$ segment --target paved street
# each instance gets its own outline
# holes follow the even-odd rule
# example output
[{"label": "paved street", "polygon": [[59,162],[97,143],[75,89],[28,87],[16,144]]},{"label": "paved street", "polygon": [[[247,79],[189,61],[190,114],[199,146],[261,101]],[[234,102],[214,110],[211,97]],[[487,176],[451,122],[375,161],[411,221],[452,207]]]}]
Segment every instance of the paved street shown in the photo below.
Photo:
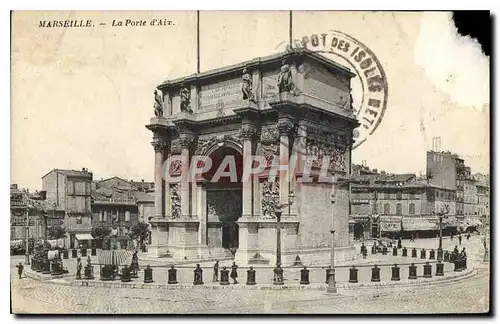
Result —
[{"label": "paved street", "polygon": [[[470,265],[478,269],[478,274],[471,278],[451,283],[438,283],[427,286],[371,288],[364,289],[340,290],[340,295],[332,296],[318,290],[299,291],[295,290],[242,290],[180,289],[171,290],[159,289],[139,289],[67,286],[40,282],[27,278],[17,280],[14,265],[16,260],[12,260],[12,288],[13,312],[18,313],[28,312],[33,313],[198,313],[385,313],[417,313],[428,312],[439,313],[462,312],[487,312],[489,291],[488,272],[488,265],[479,263],[480,258],[471,257]],[[465,245],[467,249],[476,250],[483,244],[477,236]],[[423,239],[415,243],[430,244]]]}]

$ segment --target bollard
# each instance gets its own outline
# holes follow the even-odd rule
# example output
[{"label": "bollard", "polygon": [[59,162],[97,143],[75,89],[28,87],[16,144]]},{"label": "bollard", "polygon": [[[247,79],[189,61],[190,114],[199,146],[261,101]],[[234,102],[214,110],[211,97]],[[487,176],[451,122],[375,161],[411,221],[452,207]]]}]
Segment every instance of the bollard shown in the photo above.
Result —
[{"label": "bollard", "polygon": [[426,251],[423,247],[420,254],[420,258],[422,259],[426,259]]},{"label": "bollard", "polygon": [[460,267],[460,260],[458,258],[454,260],[454,270],[455,272],[459,272],[463,270]]},{"label": "bollard", "polygon": [[304,268],[300,270],[300,284],[306,285],[310,284],[309,277],[309,271],[304,265]]},{"label": "bollard", "polygon": [[87,249],[81,249],[81,255],[82,257],[86,257],[87,255]]},{"label": "bollard", "polygon": [[167,283],[170,284],[176,284],[178,283],[177,278],[177,269],[174,268],[174,265],[171,265],[171,267],[168,271],[168,279]]},{"label": "bollard", "polygon": [[199,264],[198,263],[194,271],[194,277],[193,284],[196,285],[203,285],[203,271]]},{"label": "bollard", "polygon": [[274,273],[273,284],[276,285],[282,285],[284,284],[283,279],[283,270],[280,265],[279,263],[274,269],[273,271]]},{"label": "bollard", "polygon": [[130,276],[130,269],[125,265],[122,269],[121,282],[129,282],[131,281]]},{"label": "bollard", "polygon": [[423,267],[423,277],[426,278],[432,278],[432,265],[427,262]]},{"label": "bollard", "polygon": [[354,265],[353,267],[349,269],[349,283],[358,283],[358,269],[354,268],[356,267]]},{"label": "bollard", "polygon": [[441,261],[438,261],[437,265],[436,263],[436,274],[434,275],[439,276],[444,276],[444,265]]},{"label": "bollard", "polygon": [[220,285],[229,285],[229,269],[228,271],[225,265],[222,270],[220,272]]},{"label": "bollard", "polygon": [[144,283],[152,283],[153,281],[153,270],[148,264],[147,266],[144,270]]},{"label": "bollard", "polygon": [[256,283],[256,272],[251,265],[249,270],[247,270],[247,280],[246,284],[249,285],[255,285]]},{"label": "bollard", "polygon": [[464,256],[462,265],[463,269],[467,269],[467,257],[465,257]]},{"label": "bollard", "polygon": [[380,268],[377,267],[377,265],[373,265],[375,266],[372,269],[372,274],[371,281],[374,282],[380,282]]},{"label": "bollard", "polygon": [[91,251],[91,256],[96,256],[97,254],[97,249],[96,248],[92,248]]},{"label": "bollard", "polygon": [[435,258],[435,252],[432,248],[432,250],[430,250],[429,255],[429,259],[434,260]]},{"label": "bollard", "polygon": [[413,248],[412,251],[411,257],[413,258],[417,258],[417,252],[416,248]]},{"label": "bollard", "polygon": [[78,257],[77,252],[76,248],[75,250],[74,248],[72,251],[72,258],[77,258]]},{"label": "bollard", "polygon": [[444,254],[444,260],[445,262],[449,262],[450,260],[450,256],[448,251],[445,251]]},{"label": "bollard", "polygon": [[48,260],[44,260],[43,263],[43,267],[42,274],[50,274],[51,270],[50,272],[50,262]]},{"label": "bollard", "polygon": [[413,262],[409,267],[409,274],[408,279],[417,279],[417,268],[414,264]]},{"label": "bollard", "polygon": [[397,256],[398,252],[398,250],[395,246],[393,249],[393,253],[392,254],[393,256]]},{"label": "bollard", "polygon": [[386,246],[384,246],[382,251],[382,255],[387,255],[387,251],[388,251]]},{"label": "bollard", "polygon": [[68,250],[64,250],[63,253],[63,259],[69,259],[69,251]]},{"label": "bollard", "polygon": [[395,265],[392,268],[392,273],[391,280],[394,281],[400,281],[400,267],[397,266],[397,264],[393,264]]},{"label": "bollard", "polygon": [[326,272],[326,276],[325,283],[328,284],[329,282],[329,273],[331,269],[331,266],[330,266],[324,271]]},{"label": "bollard", "polygon": [[406,247],[402,249],[402,255],[403,257],[407,257],[408,256],[407,253],[407,248]]},{"label": "bollard", "polygon": [[87,265],[84,270],[85,279],[88,280],[94,279],[94,275],[93,266],[91,266]]}]

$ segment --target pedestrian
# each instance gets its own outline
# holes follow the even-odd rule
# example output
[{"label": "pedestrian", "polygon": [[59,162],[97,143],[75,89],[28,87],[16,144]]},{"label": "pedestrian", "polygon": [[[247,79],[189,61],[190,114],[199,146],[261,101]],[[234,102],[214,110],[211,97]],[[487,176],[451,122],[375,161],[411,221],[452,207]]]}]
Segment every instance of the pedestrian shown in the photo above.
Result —
[{"label": "pedestrian", "polygon": [[459,243],[460,246],[462,242],[462,237],[460,233],[458,237]]},{"label": "pedestrian", "polygon": [[24,267],[21,262],[17,265],[16,266],[18,269],[18,274],[20,280],[22,277],[22,275]]},{"label": "pedestrian", "polygon": [[469,240],[471,236],[470,232],[469,231],[466,237],[468,241],[469,241]]},{"label": "pedestrian", "polygon": [[219,265],[219,261],[216,261],[213,267],[214,272],[213,273],[213,282],[217,282],[219,281],[218,278]]},{"label": "pedestrian", "polygon": [[453,232],[451,232],[450,237],[451,240],[453,240],[454,236]]},{"label": "pedestrian", "polygon": [[238,282],[236,278],[238,277],[237,273],[237,269],[238,267],[234,261],[233,264],[231,267],[232,270],[231,271],[230,277],[233,279],[234,283],[234,284],[238,284]]},{"label": "pedestrian", "polygon": [[77,280],[81,279],[81,272],[82,268],[81,259],[79,258],[77,258],[77,265],[76,278]]},{"label": "pedestrian", "polygon": [[402,242],[401,237],[402,236],[398,237],[397,246],[398,249],[401,249],[402,247]]}]

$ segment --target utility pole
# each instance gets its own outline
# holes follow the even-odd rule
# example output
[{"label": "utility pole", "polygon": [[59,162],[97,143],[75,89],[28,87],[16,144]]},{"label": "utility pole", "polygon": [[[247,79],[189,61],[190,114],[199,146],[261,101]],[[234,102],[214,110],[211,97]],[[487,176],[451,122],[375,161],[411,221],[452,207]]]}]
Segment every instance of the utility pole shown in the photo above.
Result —
[{"label": "utility pole", "polygon": [[30,208],[29,203],[26,207],[26,221],[25,236],[26,240],[25,253],[25,260],[24,264],[27,265],[31,264],[30,263],[29,256],[29,206]]}]

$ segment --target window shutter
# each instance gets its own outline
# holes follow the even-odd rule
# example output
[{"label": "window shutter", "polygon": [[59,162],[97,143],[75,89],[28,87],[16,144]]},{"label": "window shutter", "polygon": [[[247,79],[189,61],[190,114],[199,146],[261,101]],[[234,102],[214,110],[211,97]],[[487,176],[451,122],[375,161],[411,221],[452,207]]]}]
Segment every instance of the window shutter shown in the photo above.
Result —
[{"label": "window shutter", "polygon": [[130,221],[130,212],[129,211],[125,211],[125,221]]}]

